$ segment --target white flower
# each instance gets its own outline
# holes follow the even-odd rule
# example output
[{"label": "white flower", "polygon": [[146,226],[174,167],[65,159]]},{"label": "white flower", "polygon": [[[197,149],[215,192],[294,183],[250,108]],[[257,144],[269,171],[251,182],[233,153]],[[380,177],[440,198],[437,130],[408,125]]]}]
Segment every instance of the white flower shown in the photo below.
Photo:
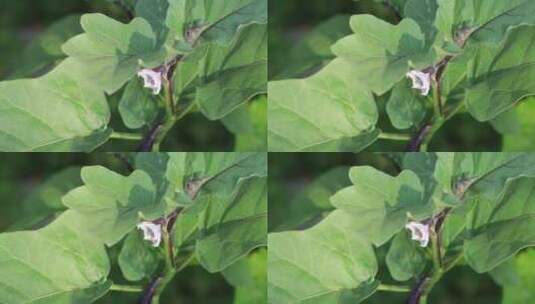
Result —
[{"label": "white flower", "polygon": [[412,80],[413,86],[414,87],[411,88],[420,90],[422,95],[424,96],[428,96],[431,86],[431,74],[416,70],[413,70],[406,74],[407,78],[408,77]]},{"label": "white flower", "polygon": [[144,240],[148,240],[148,241],[152,242],[153,247],[157,247],[160,245],[162,236],[161,229],[161,225],[159,224],[153,224],[155,223],[144,221],[146,222],[138,223],[137,228],[143,231],[144,235]]},{"label": "white flower", "polygon": [[412,240],[420,242],[420,246],[423,247],[427,247],[429,240],[430,235],[429,234],[429,225],[427,224],[423,224],[418,222],[412,221],[405,225],[406,230],[407,229],[411,231],[412,236]]},{"label": "white flower", "polygon": [[137,74],[139,77],[143,78],[144,83],[144,87],[152,89],[154,95],[158,95],[160,93],[162,86],[162,74],[160,71],[156,70],[157,71],[150,69],[142,69]]}]

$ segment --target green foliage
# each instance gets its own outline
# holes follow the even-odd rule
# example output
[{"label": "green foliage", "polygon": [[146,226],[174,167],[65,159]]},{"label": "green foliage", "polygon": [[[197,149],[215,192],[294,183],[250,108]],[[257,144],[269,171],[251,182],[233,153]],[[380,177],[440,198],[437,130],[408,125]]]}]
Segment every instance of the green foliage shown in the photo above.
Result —
[{"label": "green foliage", "polygon": [[[337,151],[358,152],[375,143],[374,150],[397,150],[406,145],[388,145],[376,140],[411,141],[408,150],[413,151],[426,150],[438,131],[459,114],[468,113],[473,119],[482,123],[493,123],[506,112],[517,110],[527,114],[529,109],[516,107],[521,101],[534,94],[532,59],[534,53],[532,43],[535,3],[527,0],[509,1],[497,4],[483,0],[459,1],[437,0],[409,0],[405,1],[378,1],[376,6],[364,1],[359,1],[360,14],[351,16],[349,24],[353,33],[335,41],[330,41],[332,54],[325,50],[325,41],[318,41],[318,51],[303,48],[317,35],[313,30],[295,49],[304,49],[303,66],[308,70],[297,71],[292,65],[275,73],[269,85],[269,125],[268,142],[270,151]],[[428,75],[429,93],[415,90],[405,78],[409,71],[419,71]],[[515,124],[502,122],[496,129],[508,136],[505,126]],[[329,32],[341,34],[348,25],[338,25],[339,31],[329,27]],[[393,11],[395,16],[383,14],[380,7]],[[528,133],[529,126],[522,125],[520,133]],[[513,145],[507,144],[503,149],[515,149]],[[279,80],[295,76],[302,79]],[[398,133],[405,129],[409,134]],[[389,101],[384,109],[384,99]],[[526,138],[529,145],[534,141]],[[371,98],[370,92],[378,95]]]},{"label": "green foliage", "polygon": [[[212,273],[229,271],[229,283],[236,287],[235,303],[250,303],[248,299],[262,299],[265,289],[265,248],[267,244],[267,222],[266,153],[141,153],[125,156],[134,170],[125,176],[102,166],[88,166],[69,169],[54,176],[27,199],[26,205],[35,203],[35,213],[26,212],[14,229],[23,231],[0,233],[0,260],[3,264],[0,288],[0,297],[10,303],[92,303],[105,295],[104,299],[113,299],[114,292],[129,291],[153,299],[151,303],[158,303],[164,291],[175,277],[180,277],[185,267],[197,265]],[[148,236],[135,226],[149,221],[160,227],[161,241],[158,245],[147,241]],[[135,286],[120,284],[125,281],[137,282]],[[231,275],[237,268],[242,279]],[[150,283],[157,281],[155,290],[151,290]]]},{"label": "green foliage", "polygon": [[[352,185],[336,191],[329,199],[335,210],[323,209],[317,223],[311,227],[289,227],[294,231],[278,231],[269,233],[268,286],[270,303],[360,303],[377,291],[412,292],[411,296],[417,296],[424,304],[435,284],[439,287],[442,276],[463,261],[478,273],[489,273],[501,286],[518,286],[520,282],[510,264],[520,250],[535,245],[533,237],[533,172],[535,157],[528,153],[440,153],[436,154],[395,154],[400,170],[395,177],[369,166],[354,166],[348,172]],[[417,243],[418,235],[403,227],[413,221],[427,226],[428,244]],[[307,204],[295,204],[292,208],[302,208],[305,214],[309,213]],[[409,281],[409,286],[391,285],[394,281]]]},{"label": "green foliage", "polygon": [[[39,78],[0,82],[0,107],[4,109],[0,129],[0,151],[93,151],[112,139],[105,149],[124,150],[116,140],[137,140],[141,150],[158,150],[175,124],[189,114],[199,112],[210,120],[221,121],[254,97],[266,94],[267,56],[267,0],[245,0],[227,1],[224,5],[219,1],[198,2],[194,1],[160,0],[156,1],[141,0],[137,1],[110,1],[126,11],[128,21],[122,22],[100,12],[66,18],[53,25],[30,45],[24,56],[25,64],[18,66],[12,78],[29,77],[53,71]],[[142,69],[153,69],[162,79],[158,96],[152,95],[152,91],[142,86],[136,74]],[[243,132],[241,136],[247,139],[248,145],[236,144],[236,149],[261,150],[262,143],[248,140],[256,134]],[[114,100],[120,100],[117,113]],[[256,119],[265,122],[265,115]]]}]

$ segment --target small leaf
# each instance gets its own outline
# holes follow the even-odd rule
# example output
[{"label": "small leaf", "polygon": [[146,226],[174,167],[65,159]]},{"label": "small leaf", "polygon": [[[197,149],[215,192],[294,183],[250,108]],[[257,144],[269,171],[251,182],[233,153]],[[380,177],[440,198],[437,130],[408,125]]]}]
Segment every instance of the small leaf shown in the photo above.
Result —
[{"label": "small leaf", "polygon": [[408,81],[402,81],[394,87],[388,101],[386,110],[394,127],[398,129],[408,129],[412,127],[417,127],[425,117],[426,113],[425,102],[426,104],[426,98],[422,97],[416,90],[412,90]]},{"label": "small leaf", "polygon": [[126,126],[131,129],[137,129],[146,126],[150,126],[156,118],[158,113],[158,101],[151,92],[143,87],[138,79],[133,78],[127,85],[120,100],[118,109],[125,125]]},{"label": "small leaf", "polygon": [[417,244],[419,243],[410,239],[409,234],[405,231],[400,231],[393,239],[386,257],[386,264],[393,278],[398,281],[405,281],[413,278],[417,278],[424,270],[426,263],[425,251]]},{"label": "small leaf", "polygon": [[151,246],[149,242],[143,240],[142,234],[138,231],[133,231],[128,234],[121,249],[118,259],[119,266],[125,278],[130,281],[139,281],[143,279],[151,279],[156,271],[161,258],[159,250]]}]

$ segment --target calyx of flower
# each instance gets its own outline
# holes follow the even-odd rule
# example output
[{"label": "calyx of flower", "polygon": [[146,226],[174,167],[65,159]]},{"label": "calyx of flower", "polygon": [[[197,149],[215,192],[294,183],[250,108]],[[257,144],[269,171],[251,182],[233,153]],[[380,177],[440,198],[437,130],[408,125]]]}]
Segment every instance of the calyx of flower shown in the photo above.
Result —
[{"label": "calyx of flower", "polygon": [[429,93],[431,88],[431,73],[415,70],[413,70],[406,74],[406,76],[412,80],[412,84],[413,84],[412,88],[420,90],[422,95],[426,97]]},{"label": "calyx of flower", "polygon": [[143,69],[138,72],[137,75],[143,79],[144,83],[144,87],[147,88],[152,89],[154,95],[158,95],[161,91],[162,85],[163,69],[159,68],[155,69]]},{"label": "calyx of flower", "polygon": [[429,224],[424,224],[419,222],[413,221],[411,221],[405,225],[405,228],[409,230],[411,233],[411,239],[419,242],[421,247],[427,247],[428,243],[429,243],[430,233],[430,228]]},{"label": "calyx of flower", "polygon": [[152,222],[145,221],[138,224],[137,228],[143,231],[144,236],[144,240],[150,241],[151,242],[153,247],[159,247],[162,237],[162,227],[160,224],[156,224]]}]

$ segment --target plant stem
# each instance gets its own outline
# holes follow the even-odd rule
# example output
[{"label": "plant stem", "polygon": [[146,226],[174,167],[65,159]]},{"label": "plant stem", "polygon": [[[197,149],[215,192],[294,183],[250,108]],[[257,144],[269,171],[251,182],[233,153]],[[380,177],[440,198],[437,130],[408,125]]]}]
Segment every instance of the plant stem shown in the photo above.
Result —
[{"label": "plant stem", "polygon": [[408,134],[404,134],[386,133],[380,133],[378,138],[381,139],[387,140],[402,141],[406,141],[410,140],[411,136]]},{"label": "plant stem", "polygon": [[110,290],[114,291],[125,292],[141,292],[143,291],[143,287],[139,286],[123,285],[117,284],[113,284],[110,288]]},{"label": "plant stem", "polygon": [[389,285],[385,284],[380,284],[377,289],[377,290],[381,291],[398,292],[409,292],[411,291],[410,287],[406,286]]},{"label": "plant stem", "polygon": [[114,139],[133,140],[141,140],[143,139],[143,135],[141,134],[135,133],[117,132],[114,131],[110,136],[110,138]]}]

